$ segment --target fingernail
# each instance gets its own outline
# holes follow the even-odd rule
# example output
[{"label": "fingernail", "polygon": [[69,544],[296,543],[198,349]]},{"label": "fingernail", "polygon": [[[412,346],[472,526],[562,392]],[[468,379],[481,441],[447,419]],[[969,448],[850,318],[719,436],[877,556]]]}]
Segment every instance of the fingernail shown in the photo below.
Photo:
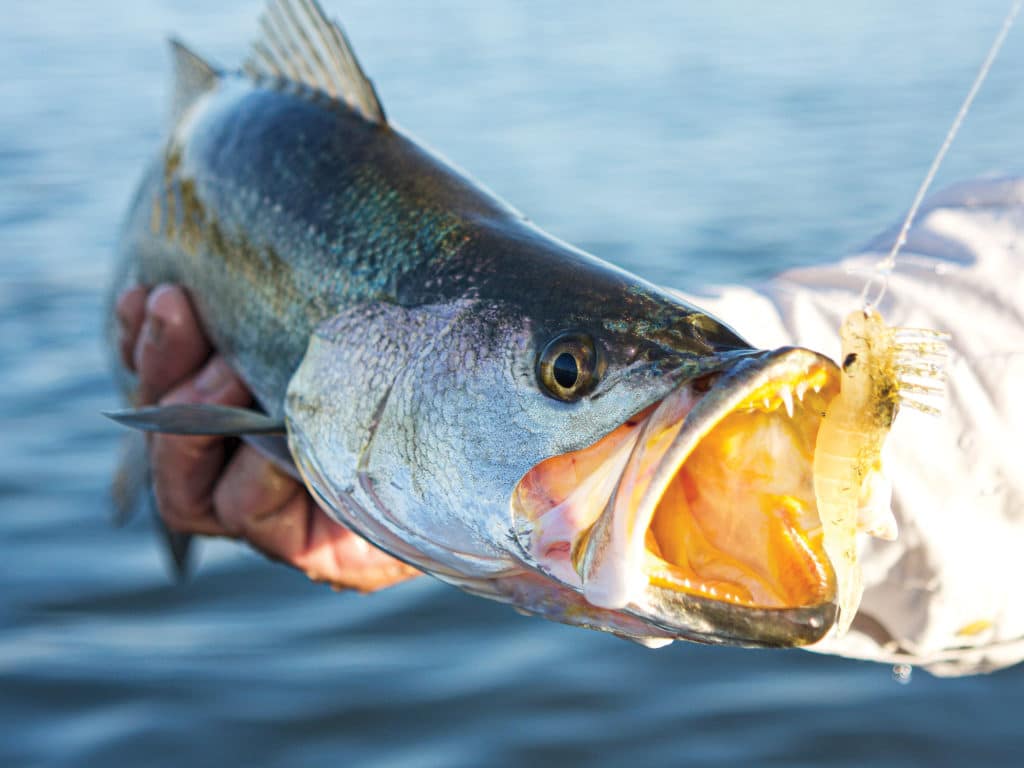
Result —
[{"label": "fingernail", "polygon": [[211,396],[217,394],[230,380],[232,374],[226,363],[219,357],[210,361],[195,380],[195,388],[198,393],[204,396]]}]

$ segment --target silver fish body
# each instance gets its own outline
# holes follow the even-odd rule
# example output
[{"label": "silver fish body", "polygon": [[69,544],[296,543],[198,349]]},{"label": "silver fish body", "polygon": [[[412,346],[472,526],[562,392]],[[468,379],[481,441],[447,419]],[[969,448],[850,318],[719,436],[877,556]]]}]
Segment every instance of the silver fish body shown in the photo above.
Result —
[{"label": "silver fish body", "polygon": [[[523,478],[547,460],[587,449],[660,403],[674,403],[675,431],[695,444],[771,371],[799,377],[832,365],[804,349],[758,353],[723,323],[658,287],[557,240],[387,123],[361,70],[332,61],[352,52],[309,0],[272,2],[270,18],[288,19],[293,45],[259,53],[244,73],[218,73],[178,45],[175,122],[159,155],[146,172],[123,229],[116,291],[133,284],[179,283],[189,291],[207,334],[247,381],[264,412],[287,423],[289,449],[309,488],[333,517],[399,558],[472,592],[515,604],[529,612],[654,643],[676,637],[751,645],[795,645],[817,640],[835,621],[830,595],[801,606],[746,607],[637,581],[641,545],[598,546],[595,529],[615,540],[611,522],[634,513],[613,510],[611,480],[602,501],[603,517],[576,531],[551,555],[533,549],[532,523],[512,506]],[[635,585],[612,600],[588,599],[584,565],[604,557],[603,579]],[[591,547],[590,559],[562,568],[575,547]],[[622,450],[621,467],[638,464]]]}]

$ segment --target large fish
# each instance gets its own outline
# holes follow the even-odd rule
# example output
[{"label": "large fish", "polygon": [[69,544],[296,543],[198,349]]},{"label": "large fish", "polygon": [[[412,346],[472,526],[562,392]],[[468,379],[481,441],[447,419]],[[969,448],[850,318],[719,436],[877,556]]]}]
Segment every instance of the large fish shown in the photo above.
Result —
[{"label": "large fish", "polygon": [[798,646],[820,640],[835,623],[835,576],[823,548],[811,474],[815,439],[826,405],[839,386],[834,363],[804,348],[757,351],[722,322],[672,294],[548,235],[500,200],[391,125],[340,28],[327,20],[314,0],[276,0],[263,19],[263,34],[240,72],[220,72],[178,43],[172,44],[176,78],[172,127],[132,202],[120,242],[122,265],[115,288],[168,281],[186,286],[209,336],[253,390],[263,413],[188,409],[120,413],[119,419],[147,428],[182,432],[287,434],[286,455],[329,515],[395,556],[461,588],[558,621],[608,631],[654,646],[674,638],[754,646]]}]

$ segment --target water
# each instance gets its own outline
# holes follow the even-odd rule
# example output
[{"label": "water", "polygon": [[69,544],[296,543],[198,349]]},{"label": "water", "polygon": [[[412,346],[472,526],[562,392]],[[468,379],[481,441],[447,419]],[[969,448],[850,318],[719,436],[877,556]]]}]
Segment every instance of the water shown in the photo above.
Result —
[{"label": "water", "polygon": [[[138,174],[160,137],[167,96],[166,34],[174,31],[217,62],[238,63],[256,26],[258,2],[8,3],[0,27],[0,363],[3,367],[0,412],[0,765],[299,765],[316,763],[397,766],[509,764],[870,765],[1016,764],[1023,746],[1024,667],[981,678],[938,680],[918,671],[910,685],[895,684],[890,667],[790,652],[746,652],[679,644],[654,652],[601,635],[533,620],[425,579],[369,598],[334,593],[230,543],[209,543],[191,583],[172,586],[147,520],[116,531],[107,526],[106,488],[120,432],[96,414],[114,403],[99,332],[102,301],[118,221]],[[554,233],[660,282],[692,290],[713,281],[757,279],[788,266],[837,257],[901,218],[1006,10],[1003,3],[761,4],[450,2],[430,4],[327,0],[346,24],[392,118],[498,191]],[[1024,28],[1012,35],[939,176],[938,185],[990,172],[1019,170],[1024,112]]]}]

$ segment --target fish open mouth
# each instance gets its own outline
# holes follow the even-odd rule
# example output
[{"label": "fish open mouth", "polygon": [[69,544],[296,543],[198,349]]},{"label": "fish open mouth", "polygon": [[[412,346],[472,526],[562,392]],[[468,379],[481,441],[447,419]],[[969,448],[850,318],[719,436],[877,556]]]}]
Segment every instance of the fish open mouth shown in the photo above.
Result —
[{"label": "fish open mouth", "polygon": [[812,467],[816,436],[829,401],[838,393],[838,368],[827,358],[804,349],[789,348],[748,356],[722,370],[685,383],[590,447],[543,461],[522,478],[511,502],[521,542],[548,575],[578,587],[593,606],[630,612],[688,639],[755,645],[797,645],[818,640],[834,622],[835,576],[825,552],[815,499]]}]

